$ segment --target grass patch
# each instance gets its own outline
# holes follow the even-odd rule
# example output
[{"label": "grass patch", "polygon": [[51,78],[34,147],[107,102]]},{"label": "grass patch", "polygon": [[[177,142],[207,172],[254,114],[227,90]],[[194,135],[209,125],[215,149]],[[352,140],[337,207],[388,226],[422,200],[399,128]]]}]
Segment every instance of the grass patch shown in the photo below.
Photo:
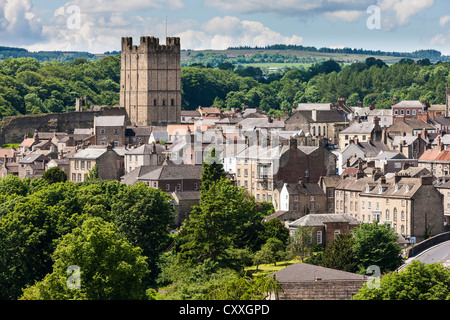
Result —
[{"label": "grass patch", "polygon": [[4,149],[10,149],[14,147],[15,149],[19,149],[18,148],[20,144],[3,144],[2,147]]},{"label": "grass patch", "polygon": [[268,275],[272,273],[276,272],[289,266],[296,263],[300,262],[300,259],[296,258],[295,259],[284,261],[277,262],[275,266],[273,263],[265,264],[260,264],[257,269],[256,266],[250,266],[245,268],[244,270],[245,270],[247,274],[256,275]]}]

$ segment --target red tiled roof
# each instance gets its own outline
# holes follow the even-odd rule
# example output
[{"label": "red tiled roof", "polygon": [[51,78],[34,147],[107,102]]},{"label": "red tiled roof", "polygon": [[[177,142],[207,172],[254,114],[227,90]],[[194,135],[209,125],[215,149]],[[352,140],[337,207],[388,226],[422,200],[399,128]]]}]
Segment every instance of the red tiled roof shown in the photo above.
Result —
[{"label": "red tiled roof", "polygon": [[419,160],[430,161],[450,161],[450,151],[444,150],[440,150],[440,148],[433,148],[435,149],[430,149],[425,151],[419,159]]}]

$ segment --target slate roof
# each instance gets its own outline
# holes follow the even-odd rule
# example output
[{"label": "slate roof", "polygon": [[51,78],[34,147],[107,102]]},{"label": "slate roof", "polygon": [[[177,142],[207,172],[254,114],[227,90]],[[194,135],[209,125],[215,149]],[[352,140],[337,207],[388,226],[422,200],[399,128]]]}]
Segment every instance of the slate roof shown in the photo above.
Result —
[{"label": "slate roof", "polygon": [[315,214],[308,214],[300,218],[289,224],[289,227],[297,227],[301,226],[306,227],[314,227],[323,226],[327,223],[335,223],[335,222],[339,223],[346,222],[352,225],[360,225],[359,221],[355,218],[345,213],[341,214],[333,213],[319,213]]},{"label": "slate roof", "polygon": [[46,157],[42,154],[41,154],[33,152],[24,157],[22,160],[18,161],[18,163],[23,164],[30,164],[35,162],[36,161],[41,161]]},{"label": "slate roof", "polygon": [[285,186],[289,194],[304,194],[308,195],[311,194],[318,195],[322,194],[323,196],[324,192],[323,189],[316,183],[288,184],[286,182]]},{"label": "slate roof", "polygon": [[327,268],[306,263],[299,262],[282,269],[272,274],[278,282],[284,283],[289,282],[296,282],[315,281],[316,279],[320,279],[323,281],[340,281],[351,280],[359,280],[363,281],[367,278],[363,275],[352,273],[334,269]]},{"label": "slate roof", "polygon": [[162,180],[174,180],[185,179],[198,180],[201,178],[202,170],[202,166],[187,165],[183,165],[167,164],[168,165],[150,166],[141,166],[130,172],[122,177],[122,182],[127,184],[134,185],[136,182],[144,180],[151,180],[155,181]]},{"label": "slate roof", "polygon": [[393,108],[396,107],[422,107],[423,109],[424,105],[420,101],[416,100],[404,100],[392,106]]},{"label": "slate roof", "polygon": [[331,104],[329,103],[299,103],[297,107],[297,110],[300,111],[310,111],[315,109],[316,110],[330,110],[331,108]]},{"label": "slate roof", "polygon": [[125,124],[125,116],[123,115],[121,116],[99,116],[94,118],[95,126],[102,126],[106,127],[115,126],[124,126]]},{"label": "slate roof", "polygon": [[342,114],[335,110],[317,110],[316,114],[317,116],[316,121],[312,121],[312,112],[310,111],[296,111],[291,117],[298,113],[298,115],[300,115],[304,117],[309,123],[317,122],[318,123],[339,122],[344,122],[347,120],[346,119],[343,114]]},{"label": "slate roof", "polygon": [[358,123],[356,122],[350,126],[340,132],[340,134],[371,134],[375,127],[375,123],[364,122]]},{"label": "slate roof", "polygon": [[79,151],[71,157],[69,158],[74,159],[85,159],[94,160],[98,158],[102,155],[107,151],[106,148],[87,148]]},{"label": "slate roof", "polygon": [[[126,155],[146,155],[153,154],[153,144],[144,144],[134,149],[126,151],[125,154]],[[156,154],[161,154],[165,151],[165,147],[159,144],[155,144],[155,148]]]}]

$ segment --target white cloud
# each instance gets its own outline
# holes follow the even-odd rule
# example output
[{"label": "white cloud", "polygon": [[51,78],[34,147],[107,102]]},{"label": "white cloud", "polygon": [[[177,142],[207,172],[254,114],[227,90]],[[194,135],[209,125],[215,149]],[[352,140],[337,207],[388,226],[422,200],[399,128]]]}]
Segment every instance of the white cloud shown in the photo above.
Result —
[{"label": "white cloud", "polygon": [[392,11],[395,13],[396,20],[399,25],[404,25],[410,22],[411,17],[418,14],[424,10],[429,8],[434,5],[434,0],[380,0],[379,3],[382,15],[387,12]]},{"label": "white cloud", "polygon": [[198,49],[225,49],[233,46],[264,46],[274,44],[302,44],[303,38],[297,35],[293,35],[289,37],[283,36],[281,34],[266,27],[262,23],[255,21],[243,20],[230,16],[224,17],[216,17],[211,19],[202,25],[200,30],[190,29],[181,32],[176,35],[182,38],[181,44],[183,48]]},{"label": "white cloud", "polygon": [[443,16],[441,17],[439,22],[440,26],[445,26],[449,21],[450,23],[450,15],[445,15],[447,16]]},{"label": "white cloud", "polygon": [[443,45],[447,44],[450,40],[450,30],[449,31],[448,29],[446,33],[441,33],[437,34],[431,38],[430,43],[430,44],[435,45]]},{"label": "white cloud", "polygon": [[26,44],[41,38],[42,21],[35,15],[33,4],[31,0],[0,0],[0,38],[4,41],[14,41],[15,45]]},{"label": "white cloud", "polygon": [[339,11],[329,12],[325,12],[324,14],[326,18],[332,21],[341,20],[345,22],[354,22],[358,20],[365,12],[364,11],[352,10],[341,10]]}]

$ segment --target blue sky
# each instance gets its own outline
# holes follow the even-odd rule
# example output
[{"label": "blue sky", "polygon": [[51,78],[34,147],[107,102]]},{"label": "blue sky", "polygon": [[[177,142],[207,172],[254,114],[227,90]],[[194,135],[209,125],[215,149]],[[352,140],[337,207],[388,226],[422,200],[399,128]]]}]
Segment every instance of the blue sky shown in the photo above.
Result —
[{"label": "blue sky", "polygon": [[[131,36],[138,42],[140,36],[147,35],[165,38],[167,17],[168,36],[180,36],[183,49],[224,49],[229,46],[249,45],[260,46],[279,43],[321,47],[347,47],[391,51],[412,51],[420,49],[436,49],[450,56],[450,1],[444,0],[167,0],[0,0],[0,45],[25,47],[30,50],[71,50],[97,52],[120,50],[120,37]],[[373,11],[367,12],[369,6],[376,6],[380,15],[373,15]],[[368,29],[367,21],[379,23],[379,27]]]}]

